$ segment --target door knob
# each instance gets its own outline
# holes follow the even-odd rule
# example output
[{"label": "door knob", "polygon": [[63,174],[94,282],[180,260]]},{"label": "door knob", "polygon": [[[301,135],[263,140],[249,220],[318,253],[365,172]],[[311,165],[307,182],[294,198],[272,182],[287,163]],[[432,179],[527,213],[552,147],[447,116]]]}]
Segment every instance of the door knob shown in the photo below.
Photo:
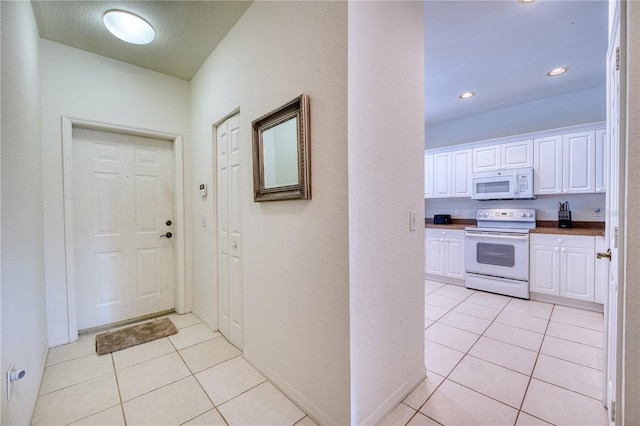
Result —
[{"label": "door knob", "polygon": [[611,260],[611,251],[609,248],[606,253],[598,252],[597,255],[597,259],[607,258],[610,262]]},{"label": "door knob", "polygon": [[168,232],[165,234],[159,236],[162,237],[170,238],[174,235],[170,232]]},{"label": "door knob", "polygon": [[172,221],[170,220],[168,220],[165,222],[167,226],[168,226],[172,225]]}]

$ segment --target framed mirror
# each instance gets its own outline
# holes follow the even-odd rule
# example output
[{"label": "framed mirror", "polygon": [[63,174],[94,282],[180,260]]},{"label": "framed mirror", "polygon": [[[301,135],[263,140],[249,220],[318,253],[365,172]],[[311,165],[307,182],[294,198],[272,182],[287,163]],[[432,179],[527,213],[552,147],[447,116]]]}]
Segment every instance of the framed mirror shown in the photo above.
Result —
[{"label": "framed mirror", "polygon": [[303,94],[279,108],[252,122],[253,138],[254,201],[258,202],[297,199],[311,199],[309,136],[309,97]]}]

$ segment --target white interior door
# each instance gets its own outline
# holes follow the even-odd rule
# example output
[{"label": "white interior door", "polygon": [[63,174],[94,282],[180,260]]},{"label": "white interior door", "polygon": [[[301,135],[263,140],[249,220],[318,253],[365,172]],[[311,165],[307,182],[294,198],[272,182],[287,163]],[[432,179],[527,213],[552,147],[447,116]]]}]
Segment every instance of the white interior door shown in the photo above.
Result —
[{"label": "white interior door", "polygon": [[217,127],[217,174],[218,188],[217,195],[218,217],[218,272],[219,330],[232,344],[241,349],[243,345],[243,308],[242,275],[242,253],[240,195],[240,159],[239,118],[236,114]]},{"label": "white interior door", "polygon": [[72,136],[73,152],[73,203],[77,321],[79,330],[130,319],[174,308],[174,246],[170,235],[174,213],[173,142],[168,141],[105,131],[74,127]]},{"label": "white interior door", "polygon": [[625,174],[625,167],[621,157],[621,145],[625,138],[623,123],[621,88],[621,73],[622,65],[620,61],[621,43],[621,29],[620,2],[616,2],[617,4],[610,36],[607,58],[607,123],[609,154],[608,177],[606,196],[606,235],[608,247],[611,252],[605,311],[606,324],[605,381],[604,403],[609,411],[609,421],[611,425],[620,424],[619,415],[616,423],[615,406],[620,394],[620,350],[622,324],[620,316],[619,266],[620,246],[618,239],[620,234],[620,212],[624,210],[621,198],[621,187]]}]

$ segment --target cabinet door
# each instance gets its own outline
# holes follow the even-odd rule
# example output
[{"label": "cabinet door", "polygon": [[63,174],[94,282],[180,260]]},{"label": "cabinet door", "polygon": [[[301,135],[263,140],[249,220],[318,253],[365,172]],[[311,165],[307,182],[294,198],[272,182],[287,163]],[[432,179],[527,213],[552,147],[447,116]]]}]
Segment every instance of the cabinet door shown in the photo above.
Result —
[{"label": "cabinet door", "polygon": [[451,152],[446,152],[444,153],[438,153],[433,155],[434,167],[434,198],[443,198],[451,196],[451,189],[450,185],[451,179]]},{"label": "cabinet door", "polygon": [[606,129],[601,129],[595,131],[595,192],[601,193],[606,192],[606,187],[608,159],[608,151],[607,134]]},{"label": "cabinet door", "polygon": [[562,192],[562,135],[555,136],[537,139],[534,140],[534,191],[536,195],[543,194],[558,194]]},{"label": "cabinet door", "polygon": [[526,140],[504,144],[501,145],[501,156],[500,156],[503,169],[509,169],[528,168],[533,167],[534,160],[533,159],[533,140]]},{"label": "cabinet door", "polygon": [[575,299],[592,302],[594,301],[594,258],[595,254],[593,249],[566,247],[561,248],[561,279],[560,296]]},{"label": "cabinet door", "polygon": [[451,186],[451,195],[454,197],[471,197],[471,159],[472,151],[470,150],[465,150],[455,151],[451,153],[451,160],[452,172],[451,177],[452,181]]},{"label": "cabinet door", "polygon": [[559,261],[560,248],[556,246],[540,245],[530,245],[530,291],[533,292],[557,296],[560,294],[560,269]]},{"label": "cabinet door", "polygon": [[446,244],[445,248],[446,252],[445,257],[445,274],[450,277],[460,279],[465,279],[465,250],[464,239],[460,238],[445,238]]},{"label": "cabinet door", "polygon": [[433,198],[433,179],[434,175],[433,164],[433,155],[424,155],[424,163],[425,185],[425,198]]},{"label": "cabinet door", "polygon": [[563,135],[563,193],[591,193],[595,192],[595,131],[589,131]]},{"label": "cabinet door", "polygon": [[473,172],[479,172],[497,170],[500,168],[500,145],[494,145],[485,147],[473,148],[472,152],[473,158]]},{"label": "cabinet door", "polygon": [[425,273],[430,274],[443,276],[445,272],[444,269],[444,242],[442,238],[426,237],[425,240]]}]

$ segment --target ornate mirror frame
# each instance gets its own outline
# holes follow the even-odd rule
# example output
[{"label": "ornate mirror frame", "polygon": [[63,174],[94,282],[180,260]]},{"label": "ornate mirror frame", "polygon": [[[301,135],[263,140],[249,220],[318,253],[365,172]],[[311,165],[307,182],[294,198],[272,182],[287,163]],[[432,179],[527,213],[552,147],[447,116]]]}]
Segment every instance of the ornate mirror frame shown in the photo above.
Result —
[{"label": "ornate mirror frame", "polygon": [[[309,96],[303,94],[279,108],[257,119],[252,122],[253,136],[253,156],[254,198],[255,202],[301,199],[311,199],[310,164]],[[277,145],[280,151],[276,154],[271,153]],[[288,175],[284,178],[277,178],[276,175]],[[293,152],[295,146],[298,152]],[[297,180],[294,178],[297,170]],[[293,140],[295,129],[295,143]],[[294,163],[297,158],[297,167]]]}]

